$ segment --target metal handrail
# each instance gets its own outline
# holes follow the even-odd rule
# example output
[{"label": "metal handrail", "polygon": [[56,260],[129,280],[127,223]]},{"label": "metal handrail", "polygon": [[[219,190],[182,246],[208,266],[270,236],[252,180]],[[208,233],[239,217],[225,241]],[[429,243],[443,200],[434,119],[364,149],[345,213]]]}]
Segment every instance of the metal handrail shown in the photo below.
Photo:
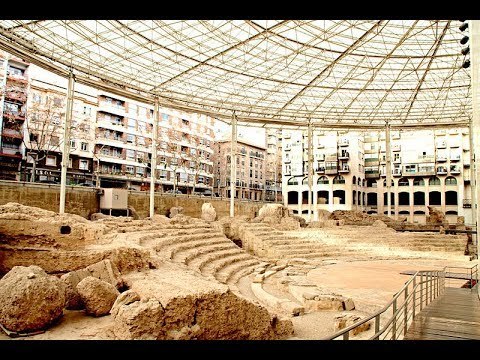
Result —
[{"label": "metal handrail", "polygon": [[[331,340],[339,338],[347,341],[350,337],[350,331],[374,319],[374,334],[369,340],[380,340],[380,336],[385,333],[383,340],[391,333],[390,339],[396,340],[403,335],[397,333],[400,329],[404,336],[406,334],[409,323],[413,322],[417,312],[417,308],[421,310],[444,292],[446,270],[452,268],[461,268],[470,270],[470,284],[473,289],[472,279],[478,283],[478,267],[476,264],[471,267],[462,267],[446,266],[440,270],[424,270],[416,272],[393,297],[391,301],[380,310],[373,314],[323,339],[324,340]],[[391,307],[392,315],[380,329],[381,315],[387,312]],[[403,316],[399,321],[398,318],[403,312]],[[398,305],[399,300],[403,300],[399,307]],[[409,302],[412,307],[409,309]],[[421,294],[417,297],[418,292]],[[420,278],[420,282],[416,280]],[[399,298],[403,295],[403,299]]]}]

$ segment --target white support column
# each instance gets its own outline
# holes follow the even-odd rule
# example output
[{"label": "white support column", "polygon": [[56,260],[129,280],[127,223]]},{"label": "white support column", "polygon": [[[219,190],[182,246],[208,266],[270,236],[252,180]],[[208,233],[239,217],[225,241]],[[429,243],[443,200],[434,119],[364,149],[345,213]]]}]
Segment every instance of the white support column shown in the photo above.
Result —
[{"label": "white support column", "polygon": [[387,120],[385,131],[386,139],[386,177],[387,199],[387,216],[390,217],[391,215],[391,179],[392,175],[391,171],[390,140],[390,126]]},{"label": "white support column", "polygon": [[151,160],[151,172],[150,189],[149,212],[151,219],[154,215],[155,188],[156,178],[157,156],[158,129],[159,113],[159,102],[158,97],[155,97],[154,108],[154,114],[152,134]]},{"label": "white support column", "polygon": [[73,72],[70,72],[68,81],[66,110],[64,128],[63,147],[61,167],[61,173],[60,196],[59,213],[62,214],[65,212],[66,188],[66,179],[67,171],[69,160],[70,146],[70,142],[71,122],[73,105],[74,87],[74,77]]},{"label": "white support column", "polygon": [[234,200],[236,189],[236,159],[237,137],[237,121],[236,116],[234,111],[232,118],[231,127],[231,165],[230,188],[230,217],[234,217]]},{"label": "white support column", "polygon": [[[480,198],[480,189],[477,185],[477,179],[480,179],[480,154],[478,153],[480,150],[480,90],[479,86],[480,76],[480,20],[469,20],[470,36],[470,48],[471,70],[472,104],[471,136],[473,145],[471,148],[473,159],[472,165],[473,167],[471,183],[474,195],[472,198],[472,208],[474,212],[474,222],[477,226],[480,222],[480,208],[478,205]],[[477,254],[479,254],[480,243],[478,240],[478,226],[476,235],[477,245]],[[477,288],[480,294],[480,287]]]},{"label": "white support column", "polygon": [[308,131],[307,135],[308,139],[308,212],[307,221],[311,223],[312,217],[312,202],[313,180],[313,132],[312,128],[311,119],[308,119]]}]

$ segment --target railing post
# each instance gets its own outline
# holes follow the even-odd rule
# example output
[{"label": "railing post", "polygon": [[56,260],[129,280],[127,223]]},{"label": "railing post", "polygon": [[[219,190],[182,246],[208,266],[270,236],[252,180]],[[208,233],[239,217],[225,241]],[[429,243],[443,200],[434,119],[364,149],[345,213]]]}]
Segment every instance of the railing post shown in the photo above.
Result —
[{"label": "railing post", "polygon": [[415,300],[416,294],[416,276],[414,276],[413,281],[413,291],[412,295],[413,309],[412,321],[414,320],[416,312],[416,298]]},{"label": "railing post", "polygon": [[[380,328],[380,314],[378,314],[375,318],[375,334],[377,334],[379,332]],[[379,337],[377,337],[373,340],[379,340]]]},{"label": "railing post", "polygon": [[424,309],[423,308],[423,273],[421,273],[420,278],[420,310]]},{"label": "railing post", "polygon": [[408,305],[407,301],[408,293],[408,284],[405,288],[404,295],[404,331],[404,335],[406,335],[407,329],[407,323]]},{"label": "railing post", "polygon": [[430,271],[429,274],[429,303],[433,302],[432,301],[433,289],[433,271]]},{"label": "railing post", "polygon": [[395,340],[396,338],[396,319],[397,303],[397,299],[395,298],[393,302],[393,307],[392,305],[393,310],[393,314],[392,331],[392,340]]}]

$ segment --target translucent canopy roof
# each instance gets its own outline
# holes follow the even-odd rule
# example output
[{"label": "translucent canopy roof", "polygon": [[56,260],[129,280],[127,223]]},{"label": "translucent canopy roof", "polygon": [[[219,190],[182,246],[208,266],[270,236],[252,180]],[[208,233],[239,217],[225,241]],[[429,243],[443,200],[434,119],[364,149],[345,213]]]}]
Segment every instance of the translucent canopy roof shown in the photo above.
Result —
[{"label": "translucent canopy roof", "polygon": [[157,95],[162,105],[210,114],[228,120],[234,111],[240,121],[304,126],[309,120],[315,124],[351,126],[384,126],[387,120],[391,125],[467,124],[471,117],[470,69],[461,68],[465,58],[459,41],[465,34],[459,30],[460,20],[442,20],[345,20],[197,20],[1,20],[0,25],[0,48],[16,54],[36,64],[64,74],[72,68],[78,82],[107,85],[112,89],[143,96],[150,100]]}]

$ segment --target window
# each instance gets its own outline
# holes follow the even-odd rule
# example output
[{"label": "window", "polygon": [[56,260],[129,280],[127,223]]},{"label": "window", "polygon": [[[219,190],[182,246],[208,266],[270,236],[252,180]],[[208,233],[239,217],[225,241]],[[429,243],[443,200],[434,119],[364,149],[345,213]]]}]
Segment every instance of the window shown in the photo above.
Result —
[{"label": "window", "polygon": [[447,177],[445,180],[445,184],[446,186],[451,185],[457,185],[457,181],[456,178],[452,177]]},{"label": "window", "polygon": [[55,125],[59,125],[60,123],[60,117],[56,115],[54,115],[53,117],[52,115],[51,124]]},{"label": "window", "polygon": [[82,170],[88,170],[89,166],[89,160],[81,159],[79,161],[79,169]]},{"label": "window", "polygon": [[162,119],[165,121],[169,120],[168,119],[168,114],[162,113]]},{"label": "window", "polygon": [[40,94],[33,94],[33,102],[39,104],[41,103],[41,99],[42,99]]},{"label": "window", "polygon": [[86,115],[90,116],[91,114],[91,107],[84,106],[83,109],[83,114]]},{"label": "window", "polygon": [[125,170],[127,174],[134,174],[134,166],[127,165],[125,168],[127,170]]},{"label": "window", "polygon": [[75,140],[71,140],[70,143],[70,147],[73,149],[77,148],[76,147],[76,141]]},{"label": "window", "polygon": [[138,137],[137,138],[137,144],[143,146],[145,145],[145,138],[140,136]]},{"label": "window", "polygon": [[58,107],[62,106],[62,99],[57,97],[54,97],[53,102],[54,106],[58,106]]},{"label": "window", "polygon": [[131,134],[128,134],[127,137],[127,143],[134,143],[135,139],[135,136]]},{"label": "window", "polygon": [[47,155],[45,163],[48,166],[56,166],[56,158],[55,156]]},{"label": "window", "polygon": [[73,163],[72,158],[69,158],[68,161],[68,168],[73,168]]},{"label": "window", "polygon": [[50,145],[57,146],[59,145],[59,137],[57,136],[51,136],[50,141]]},{"label": "window", "polygon": [[127,149],[126,152],[126,159],[129,160],[135,160],[135,151],[133,150]]},{"label": "window", "polygon": [[143,176],[145,172],[145,169],[142,167],[136,167],[136,171],[137,175]]},{"label": "window", "polygon": [[82,142],[81,143],[81,150],[84,151],[88,151],[88,143]]}]

